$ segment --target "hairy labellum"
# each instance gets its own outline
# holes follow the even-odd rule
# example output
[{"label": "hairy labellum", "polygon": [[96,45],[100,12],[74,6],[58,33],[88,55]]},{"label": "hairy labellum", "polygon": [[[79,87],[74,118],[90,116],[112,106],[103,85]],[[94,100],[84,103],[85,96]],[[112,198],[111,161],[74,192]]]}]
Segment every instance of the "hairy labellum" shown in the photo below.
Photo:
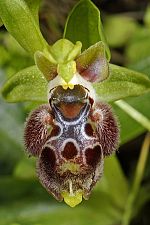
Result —
[{"label": "hairy labellum", "polygon": [[56,199],[60,201],[64,200],[67,204],[73,207],[81,202],[83,197],[84,199],[88,199],[92,189],[103,173],[103,158],[113,153],[116,149],[118,145],[119,134],[116,120],[112,113],[110,106],[104,103],[95,101],[91,97],[88,89],[78,84],[71,90],[71,89],[64,90],[62,86],[58,86],[50,90],[49,100],[49,104],[40,106],[38,109],[32,112],[27,121],[25,131],[25,143],[28,153],[34,156],[38,156],[37,167],[38,176],[42,184]]}]

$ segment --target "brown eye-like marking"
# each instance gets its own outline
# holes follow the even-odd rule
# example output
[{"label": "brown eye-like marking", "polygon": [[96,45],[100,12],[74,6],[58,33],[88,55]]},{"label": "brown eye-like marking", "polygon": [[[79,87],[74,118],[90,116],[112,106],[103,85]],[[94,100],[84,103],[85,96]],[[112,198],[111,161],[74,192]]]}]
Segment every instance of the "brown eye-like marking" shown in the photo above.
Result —
[{"label": "brown eye-like marking", "polygon": [[57,125],[55,125],[52,130],[50,134],[50,137],[55,137],[59,135],[61,130],[59,126]]},{"label": "brown eye-like marking", "polygon": [[77,149],[73,142],[67,142],[65,146],[64,147],[64,151],[63,149],[62,155],[64,158],[68,160],[68,159],[72,159],[76,156],[78,152],[77,153]]},{"label": "brown eye-like marking", "polygon": [[95,135],[94,134],[94,131],[90,123],[86,123],[88,124],[85,124],[85,131],[86,135],[91,136]]},{"label": "brown eye-like marking", "polygon": [[45,162],[43,164],[45,165],[45,169],[49,169],[48,170],[51,168],[53,169],[55,167],[56,161],[56,157],[54,152],[50,147],[46,146],[43,150],[41,156],[41,162]]},{"label": "brown eye-like marking", "polygon": [[85,156],[86,156],[86,160],[87,164],[94,167],[95,166],[96,166],[100,159],[101,155],[101,147],[98,145],[97,144],[94,148],[90,148],[86,149]]}]

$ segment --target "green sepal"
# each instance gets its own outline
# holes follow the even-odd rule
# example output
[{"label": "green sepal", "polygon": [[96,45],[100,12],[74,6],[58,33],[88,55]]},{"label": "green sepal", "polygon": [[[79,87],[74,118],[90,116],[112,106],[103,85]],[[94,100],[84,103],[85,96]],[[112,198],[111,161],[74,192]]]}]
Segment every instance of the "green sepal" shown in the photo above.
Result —
[{"label": "green sepal", "polygon": [[57,68],[56,64],[52,63],[44,54],[43,52],[37,51],[34,56],[35,60],[35,62],[38,68],[43,74],[48,81],[52,80],[53,79],[54,79],[57,74]]},{"label": "green sepal", "polygon": [[78,42],[74,45],[73,43],[66,39],[60,39],[53,45],[43,50],[43,52],[37,51],[35,54],[35,60],[36,64],[40,71],[44,74],[45,78],[49,81],[53,79],[58,74],[67,82],[69,82],[75,73],[76,71],[76,65],[75,61],[74,61],[81,52],[81,48],[82,46],[81,42]]},{"label": "green sepal", "polygon": [[43,102],[47,102],[47,84],[48,84],[46,80],[42,74],[37,67],[38,66],[32,66],[22,70],[6,81],[1,90],[2,95],[7,102],[21,102],[28,101]]},{"label": "green sepal", "polygon": [[81,49],[82,45],[81,42],[76,42],[75,46],[73,43],[66,39],[61,39],[57,41],[54,45],[50,46],[49,47],[48,49],[50,53],[54,58],[57,62],[58,64],[61,63],[65,63],[71,60],[73,60],[81,53]]}]

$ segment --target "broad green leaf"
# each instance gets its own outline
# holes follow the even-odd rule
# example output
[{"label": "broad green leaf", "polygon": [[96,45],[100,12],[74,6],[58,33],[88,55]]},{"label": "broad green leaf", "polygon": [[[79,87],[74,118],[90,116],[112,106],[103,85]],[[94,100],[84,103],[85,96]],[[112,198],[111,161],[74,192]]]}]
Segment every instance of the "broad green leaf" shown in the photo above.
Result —
[{"label": "broad green leaf", "polygon": [[31,101],[43,102],[47,102],[47,82],[43,75],[41,73],[36,66],[32,66],[20,71],[6,82],[3,87],[2,90],[2,94],[5,99],[9,102]]},{"label": "broad green leaf", "polygon": [[18,42],[22,47],[32,55],[38,50],[42,50],[46,47],[46,43],[40,31],[40,29],[37,22],[37,16],[34,15],[37,14],[37,10],[39,2],[39,0],[37,1],[32,1],[26,0],[28,1],[20,0],[21,1],[15,0],[14,1],[8,0],[1,0],[0,3],[0,16],[6,28],[9,32]]},{"label": "broad green leaf", "polygon": [[102,23],[100,17],[100,12],[96,6],[89,0],[80,0],[75,6],[68,17],[65,27],[64,33],[64,37],[68,39],[74,43],[77,41],[81,41],[83,45],[83,50],[100,41],[103,41],[105,45],[106,55],[107,55],[107,59],[110,60],[110,51],[104,34],[103,29]]},{"label": "broad green leaf", "polygon": [[104,30],[107,38],[108,44],[112,47],[120,47],[127,44],[127,43],[136,31],[138,29],[138,25],[136,21],[128,16],[126,16],[118,14],[115,15],[107,16],[105,20],[104,21]]},{"label": "broad green leaf", "polygon": [[93,84],[93,86],[95,89],[100,99],[104,101],[110,102],[114,101],[131,96],[137,96],[146,93],[150,90],[150,82],[149,78],[145,75],[135,71],[122,67],[111,64],[110,65],[110,77],[106,80],[102,82]]},{"label": "broad green leaf", "polygon": [[[121,130],[121,144],[123,144],[133,139],[142,134],[146,130],[140,123],[136,122],[136,120],[132,118],[125,112],[120,108],[118,106],[114,105],[114,107],[115,111],[118,116],[120,124]],[[128,99],[124,100],[136,110],[141,113],[144,117],[150,120],[150,113],[149,115],[150,110],[150,106],[149,101],[150,97],[150,93],[148,93],[141,96],[126,98]],[[149,57],[142,60],[135,64],[131,65],[130,64],[130,69],[133,69],[146,74],[150,77],[150,57]],[[128,123],[126,122],[127,120],[128,122]]]}]

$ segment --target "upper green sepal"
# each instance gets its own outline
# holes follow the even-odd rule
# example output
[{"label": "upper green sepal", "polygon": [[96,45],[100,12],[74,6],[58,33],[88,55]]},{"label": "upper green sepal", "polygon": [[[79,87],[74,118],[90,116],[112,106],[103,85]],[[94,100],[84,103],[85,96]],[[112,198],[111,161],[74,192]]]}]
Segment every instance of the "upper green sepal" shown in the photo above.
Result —
[{"label": "upper green sepal", "polygon": [[82,45],[81,42],[77,41],[75,45],[73,43],[66,39],[61,39],[59,40],[51,46],[48,47],[48,50],[50,54],[51,54],[58,64],[62,63],[66,63],[67,62],[75,59],[81,52]]},{"label": "upper green sepal", "polygon": [[54,45],[50,46],[48,46],[48,48],[43,50],[43,52],[37,51],[34,56],[35,58],[35,62],[40,71],[41,71],[47,80],[49,81],[53,79],[58,75],[59,75],[68,83],[72,78],[76,71],[76,65],[75,60],[80,53],[81,53],[82,43],[77,41],[75,45],[73,43],[66,39],[59,39]]}]

